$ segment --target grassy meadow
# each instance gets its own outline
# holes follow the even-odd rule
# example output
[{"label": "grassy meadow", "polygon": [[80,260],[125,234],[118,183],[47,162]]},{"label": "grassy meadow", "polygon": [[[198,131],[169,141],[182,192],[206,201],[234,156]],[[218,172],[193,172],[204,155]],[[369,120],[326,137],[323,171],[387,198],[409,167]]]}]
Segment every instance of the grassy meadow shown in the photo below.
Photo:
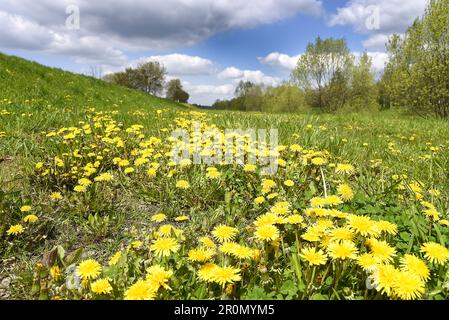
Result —
[{"label": "grassy meadow", "polygon": [[[393,299],[449,299],[449,183],[449,122],[440,120],[425,120],[392,110],[365,114],[274,114],[200,110],[86,77],[48,68],[14,57],[0,55],[0,299]],[[200,121],[202,130],[247,129],[279,129],[278,166],[276,174],[263,176],[257,165],[172,163],[170,134],[177,128],[191,129],[192,121]],[[254,141],[246,141],[245,153],[254,153]]]}]

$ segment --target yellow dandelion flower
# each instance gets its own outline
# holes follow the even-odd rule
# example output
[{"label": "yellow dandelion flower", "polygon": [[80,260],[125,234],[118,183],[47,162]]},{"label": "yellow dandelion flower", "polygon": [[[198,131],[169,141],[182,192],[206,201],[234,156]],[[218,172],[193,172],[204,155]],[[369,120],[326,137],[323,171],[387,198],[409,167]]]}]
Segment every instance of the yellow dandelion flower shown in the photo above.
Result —
[{"label": "yellow dandelion flower", "polygon": [[344,201],[348,201],[352,199],[354,195],[353,191],[349,185],[347,184],[342,184],[338,186],[337,191],[340,196]]},{"label": "yellow dandelion flower", "polygon": [[276,187],[276,182],[270,179],[264,179],[261,184],[262,184],[262,188],[266,189],[270,189]]},{"label": "yellow dandelion flower", "polygon": [[185,180],[179,180],[178,182],[177,180],[176,186],[177,188],[184,189],[188,189],[190,186],[189,182]]},{"label": "yellow dandelion flower", "polygon": [[155,177],[157,173],[157,169],[153,168],[151,168],[147,170],[147,174],[150,178]]},{"label": "yellow dandelion flower", "polygon": [[124,159],[125,160],[121,160],[117,162],[117,165],[121,167],[124,167],[129,165],[130,163],[128,160]]},{"label": "yellow dandelion flower", "polygon": [[176,252],[180,249],[180,246],[176,240],[177,239],[171,238],[158,238],[160,239],[153,240],[151,245],[150,248],[151,251],[155,251],[156,255],[164,257]]},{"label": "yellow dandelion flower", "polygon": [[143,241],[134,241],[131,243],[131,247],[134,249],[139,249],[143,243],[141,242]]},{"label": "yellow dandelion flower", "polygon": [[171,289],[168,285],[168,281],[171,276],[173,275],[173,271],[171,270],[166,270],[162,267],[159,265],[155,265],[148,268],[146,269],[147,273],[146,280],[150,282],[153,286],[158,287],[156,288],[162,287],[166,289],[171,290]]},{"label": "yellow dandelion flower", "polygon": [[89,259],[82,261],[79,265],[76,270],[77,275],[81,277],[84,280],[94,279],[98,277],[100,275],[102,268],[101,266],[96,260],[92,259]]},{"label": "yellow dandelion flower", "polygon": [[241,279],[240,273],[240,269],[232,267],[227,266],[225,267],[221,267],[217,266],[214,271],[212,275],[212,281],[216,283],[217,283],[224,288],[226,284],[230,283],[231,284],[232,284],[236,281],[240,281]]},{"label": "yellow dandelion flower", "polygon": [[51,200],[56,201],[62,199],[62,196],[60,192],[53,192],[50,196]]},{"label": "yellow dandelion flower", "polygon": [[308,227],[305,233],[301,235],[301,238],[307,241],[312,242],[319,242],[324,234],[325,228],[319,227],[321,226],[312,226]]},{"label": "yellow dandelion flower", "polygon": [[298,152],[302,150],[302,147],[301,146],[297,144],[294,144],[290,146],[290,150],[294,152]]},{"label": "yellow dandelion flower", "polygon": [[134,162],[135,165],[138,166],[142,165],[149,162],[150,161],[146,158],[137,158]]},{"label": "yellow dandelion flower", "polygon": [[264,201],[265,203],[265,198],[262,196],[260,196],[254,199],[254,203],[257,205],[262,204]]},{"label": "yellow dandelion flower", "polygon": [[303,222],[304,220],[304,219],[301,215],[297,214],[294,214],[287,217],[287,219],[288,223],[293,224],[299,224]]},{"label": "yellow dandelion flower", "polygon": [[112,174],[108,173],[104,173],[94,178],[94,181],[100,182],[103,181],[107,182],[112,180],[113,178]]},{"label": "yellow dandelion flower", "polygon": [[378,263],[373,254],[369,253],[365,253],[357,257],[357,263],[363,270],[368,271],[372,271],[377,267]]},{"label": "yellow dandelion flower", "polygon": [[220,225],[218,226],[217,226],[213,229],[212,234],[214,238],[222,242],[225,242],[233,240],[235,236],[238,232],[238,228],[231,227],[224,225]]},{"label": "yellow dandelion flower", "polygon": [[124,172],[126,174],[127,174],[131,173],[135,171],[135,169],[131,167],[129,167],[125,169]]},{"label": "yellow dandelion flower", "polygon": [[347,240],[352,241],[354,237],[354,233],[353,232],[350,228],[346,227],[339,227],[329,231],[329,235],[330,235],[332,241],[336,241]]},{"label": "yellow dandelion flower", "polygon": [[127,300],[152,300],[154,299],[156,295],[157,287],[149,281],[143,280],[139,280],[134,284],[125,292],[125,296],[124,299]]},{"label": "yellow dandelion flower", "polygon": [[279,195],[278,193],[271,193],[267,195],[267,199],[269,200],[273,199]]},{"label": "yellow dandelion flower", "polygon": [[423,211],[423,212],[426,217],[431,219],[437,221],[440,219],[440,213],[435,209],[427,209]]},{"label": "yellow dandelion flower", "polygon": [[166,220],[167,216],[165,214],[161,213],[157,214],[156,214],[151,217],[151,221],[156,222],[162,222]]},{"label": "yellow dandelion flower", "polygon": [[376,223],[377,227],[380,231],[390,235],[396,235],[398,231],[397,225],[388,221],[381,220],[377,222]]},{"label": "yellow dandelion flower", "polygon": [[7,231],[7,235],[16,235],[20,234],[24,232],[24,229],[22,225],[18,224],[10,226],[10,227]]},{"label": "yellow dandelion flower", "polygon": [[84,186],[78,185],[74,187],[74,191],[77,192],[81,193],[86,191],[86,187]]},{"label": "yellow dandelion flower", "polygon": [[416,256],[411,254],[405,254],[400,260],[401,266],[401,270],[415,274],[422,280],[427,282],[430,278],[430,272],[425,262]]},{"label": "yellow dandelion flower", "polygon": [[279,237],[279,231],[277,227],[273,225],[267,224],[256,227],[255,235],[256,239],[260,240],[261,241],[273,241],[278,239]]},{"label": "yellow dandelion flower", "polygon": [[310,202],[311,207],[316,208],[320,208],[326,205],[327,203],[326,199],[321,197],[315,197],[311,199]]},{"label": "yellow dandelion flower", "polygon": [[324,201],[325,201],[325,204],[332,207],[335,206],[339,205],[343,203],[339,196],[335,195],[331,195],[327,197],[326,197]]},{"label": "yellow dandelion flower", "polygon": [[85,178],[80,179],[78,180],[78,184],[81,186],[86,187],[92,184],[92,183],[89,179]]},{"label": "yellow dandelion flower", "polygon": [[257,168],[256,165],[252,164],[246,164],[243,169],[246,172],[255,172]]},{"label": "yellow dandelion flower", "polygon": [[275,214],[279,215],[283,215],[289,212],[289,204],[287,203],[278,203],[271,207],[270,211]]},{"label": "yellow dandelion flower", "polygon": [[396,249],[392,247],[385,241],[372,238],[366,241],[367,244],[370,248],[372,253],[377,261],[382,262],[390,262],[396,254]]},{"label": "yellow dandelion flower", "polygon": [[351,174],[355,172],[355,169],[353,165],[349,164],[337,164],[336,169],[335,167],[335,172],[338,174]]},{"label": "yellow dandelion flower", "polygon": [[237,243],[237,245],[233,247],[230,253],[235,257],[239,259],[252,259],[254,256],[254,250],[251,248],[242,245],[238,245]]},{"label": "yellow dandelion flower", "polygon": [[325,253],[321,250],[317,251],[315,248],[307,247],[306,247],[301,250],[301,252],[300,256],[311,265],[321,265],[326,263],[327,262],[327,258]]},{"label": "yellow dandelion flower", "polygon": [[97,280],[91,284],[91,289],[93,293],[98,294],[109,294],[111,293],[113,288],[112,287],[108,279],[100,279],[98,280]]},{"label": "yellow dandelion flower", "polygon": [[352,241],[344,240],[343,241],[330,243],[328,247],[327,248],[328,254],[331,258],[335,259],[339,259],[343,260],[348,259],[356,259],[357,257],[358,250],[355,245]]},{"label": "yellow dandelion flower", "polygon": [[198,276],[200,280],[208,282],[212,282],[213,276],[215,272],[218,267],[216,264],[211,263],[207,263],[203,266],[202,266],[198,272]]},{"label": "yellow dandelion flower", "polygon": [[168,224],[163,224],[165,225],[160,226],[158,230],[158,234],[162,236],[167,236],[171,234],[171,231],[175,229],[172,225]]},{"label": "yellow dandelion flower", "polygon": [[257,218],[254,222],[254,225],[258,227],[264,225],[273,225],[279,223],[279,216],[275,213],[271,212],[269,212],[265,214],[258,217]]},{"label": "yellow dandelion flower", "polygon": [[433,242],[427,242],[422,245],[420,251],[423,252],[426,259],[433,263],[438,264],[444,265],[449,259],[449,250],[445,247],[437,243]]},{"label": "yellow dandelion flower", "polygon": [[21,212],[28,212],[32,210],[32,207],[28,205],[24,205],[26,206],[22,206],[20,209]]},{"label": "yellow dandelion flower", "polygon": [[374,278],[374,283],[377,291],[386,294],[390,297],[394,296],[393,295],[393,287],[395,286],[396,280],[398,276],[400,271],[393,266],[388,264],[389,265],[381,265],[383,264],[377,266],[373,274]]},{"label": "yellow dandelion flower", "polygon": [[207,171],[206,176],[209,178],[214,179],[220,177],[221,173],[219,171],[215,170],[209,170],[211,171]]},{"label": "yellow dandelion flower", "polygon": [[54,281],[58,281],[61,277],[61,271],[59,267],[60,266],[52,266],[49,271],[50,273],[50,275]]},{"label": "yellow dandelion flower", "polygon": [[449,220],[443,219],[439,221],[440,224],[446,226],[448,226],[449,228]]},{"label": "yellow dandelion flower", "polygon": [[288,187],[291,187],[295,185],[293,184],[295,184],[293,180],[286,180],[285,182],[284,180],[284,185]]},{"label": "yellow dandelion flower", "polygon": [[207,248],[200,248],[196,249],[193,249],[189,250],[188,255],[188,260],[196,262],[204,262],[208,261],[215,255],[215,251],[211,249]]},{"label": "yellow dandelion flower", "polygon": [[38,217],[36,215],[32,214],[30,215],[28,215],[24,217],[23,221],[26,222],[30,223],[34,223],[38,221]]},{"label": "yellow dandelion flower", "polygon": [[187,216],[184,215],[180,216],[179,216],[174,219],[175,221],[180,222],[185,221],[191,219]]},{"label": "yellow dandelion flower", "polygon": [[115,265],[118,262],[122,255],[122,253],[123,252],[119,251],[117,252],[112,256],[108,262],[108,265],[111,266]]},{"label": "yellow dandelion flower", "polygon": [[393,291],[396,296],[403,300],[412,300],[420,298],[424,294],[425,290],[425,284],[419,276],[413,273],[405,271],[401,271],[403,272],[398,272],[393,285]]},{"label": "yellow dandelion flower", "polygon": [[216,246],[216,244],[209,238],[205,236],[199,238],[199,242],[206,248],[214,249]]},{"label": "yellow dandelion flower", "polygon": [[348,223],[349,227],[355,231],[355,232],[360,234],[363,236],[374,236],[379,235],[380,231],[377,226],[375,221],[371,220],[370,218],[365,216],[360,216],[352,215],[348,217],[349,222]]},{"label": "yellow dandelion flower", "polygon": [[224,242],[219,248],[219,250],[225,254],[229,254],[230,255],[234,249],[238,246],[238,244],[234,242]]},{"label": "yellow dandelion flower", "polygon": [[312,158],[311,162],[313,165],[320,166],[325,165],[327,162],[327,160],[321,157],[314,157],[316,158]]}]

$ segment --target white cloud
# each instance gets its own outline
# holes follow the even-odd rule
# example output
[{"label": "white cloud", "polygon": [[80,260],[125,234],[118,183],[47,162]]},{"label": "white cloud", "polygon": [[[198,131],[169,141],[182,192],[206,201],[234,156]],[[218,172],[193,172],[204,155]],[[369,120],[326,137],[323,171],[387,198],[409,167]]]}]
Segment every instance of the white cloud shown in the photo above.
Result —
[{"label": "white cloud", "polygon": [[154,56],[147,57],[136,60],[130,63],[130,65],[135,66],[139,63],[149,61],[158,61],[163,64],[166,68],[169,75],[183,76],[188,75],[206,75],[210,74],[214,72],[214,65],[211,60],[195,56],[186,55],[182,54],[174,53],[174,54]]},{"label": "white cloud", "polygon": [[332,26],[340,25],[345,26],[351,26],[356,32],[369,35],[368,39],[363,42],[364,47],[370,50],[384,50],[387,38],[394,33],[404,33],[417,17],[423,15],[427,0],[351,0],[344,7],[338,8],[336,13],[330,16],[328,23]]},{"label": "white cloud", "polygon": [[219,95],[230,95],[234,94],[235,86],[231,84],[219,85],[199,85],[187,84],[186,87],[189,91],[190,93],[198,95],[206,95],[211,94],[216,96]]},{"label": "white cloud", "polygon": [[[104,59],[104,65],[118,65],[117,57],[123,52],[166,49],[175,47],[192,45],[214,34],[236,28],[246,28],[278,21],[300,13],[312,15],[322,14],[322,1],[314,0],[241,0],[237,1],[213,0],[132,0],[128,1],[116,0],[93,1],[89,0],[62,0],[58,1],[48,0],[1,0],[0,5],[0,49],[23,49],[50,52],[56,54],[70,55],[89,61]],[[77,5],[80,10],[80,30],[70,30],[65,27],[67,5]],[[97,58],[92,53],[93,44],[97,45]]]},{"label": "white cloud", "polygon": [[273,52],[264,57],[259,57],[258,60],[263,64],[269,65],[275,67],[281,68],[289,71],[295,68],[296,65],[301,55],[291,56],[277,52]]},{"label": "white cloud", "polygon": [[246,81],[250,81],[254,83],[267,85],[274,86],[280,84],[282,80],[280,78],[268,76],[259,70],[241,70],[237,68],[233,67],[228,67],[216,76],[220,79],[231,79],[237,82],[241,80]]},{"label": "white cloud", "polygon": [[235,85],[231,84],[208,85],[202,84],[194,84],[188,83],[183,81],[183,85],[188,93],[191,95],[189,101],[200,104],[205,105],[211,105],[218,99],[224,100],[226,99],[230,99],[233,97],[235,89]]},{"label": "white cloud", "polygon": [[371,36],[366,40],[362,42],[363,46],[370,49],[377,50],[385,50],[386,46],[387,43],[390,35],[384,34],[376,34],[372,36]]},{"label": "white cloud", "polygon": [[41,26],[35,22],[26,19],[19,15],[11,14],[0,10],[0,31],[0,42],[2,46],[13,47],[19,49],[27,49],[32,50],[49,44],[53,41],[54,35],[46,28]]},{"label": "white cloud", "polygon": [[237,68],[233,67],[228,67],[218,74],[217,77],[220,79],[232,79],[241,78],[243,75],[243,71]]}]

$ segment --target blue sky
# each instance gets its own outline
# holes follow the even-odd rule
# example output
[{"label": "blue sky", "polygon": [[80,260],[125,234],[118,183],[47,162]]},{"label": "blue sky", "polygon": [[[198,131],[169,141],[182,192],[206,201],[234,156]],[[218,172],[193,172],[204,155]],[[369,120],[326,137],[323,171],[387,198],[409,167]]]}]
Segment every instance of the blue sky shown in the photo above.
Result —
[{"label": "blue sky", "polygon": [[349,47],[355,54],[367,51],[373,59],[373,71],[380,73],[387,58],[384,46],[386,39],[393,33],[403,33],[416,17],[423,13],[426,0],[336,0],[328,1],[306,0],[167,0],[163,1],[134,0],[130,6],[126,1],[104,0],[96,3],[86,0],[62,0],[57,2],[46,0],[3,0],[0,4],[0,51],[33,60],[70,71],[89,74],[91,66],[100,67],[104,73],[117,71],[142,61],[159,60],[168,68],[168,78],[180,78],[191,96],[190,103],[212,104],[215,99],[231,98],[236,84],[242,79],[269,85],[276,85],[287,79],[299,56],[305,49],[306,45],[317,37],[345,37]]}]

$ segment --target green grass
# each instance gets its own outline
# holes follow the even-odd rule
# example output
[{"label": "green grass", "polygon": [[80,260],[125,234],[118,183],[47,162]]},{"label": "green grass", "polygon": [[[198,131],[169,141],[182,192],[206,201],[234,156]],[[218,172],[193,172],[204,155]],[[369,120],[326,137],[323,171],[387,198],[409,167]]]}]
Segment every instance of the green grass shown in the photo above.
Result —
[{"label": "green grass", "polygon": [[[104,265],[117,250],[124,251],[133,240],[143,241],[145,250],[128,253],[126,275],[122,269],[109,271],[117,282],[116,297],[121,298],[126,288],[144,275],[139,267],[156,259],[161,264],[176,270],[171,292],[165,291],[158,298],[218,298],[227,296],[235,298],[324,298],[341,299],[352,294],[357,298],[382,298],[380,293],[363,291],[366,274],[353,265],[333,263],[313,271],[295,252],[306,244],[298,238],[307,230],[295,234],[292,226],[280,227],[283,237],[282,248],[256,242],[254,238],[253,220],[270,210],[276,199],[290,202],[291,209],[303,214],[312,197],[323,196],[323,184],[321,172],[309,164],[303,167],[302,160],[310,151],[299,155],[285,154],[288,165],[271,178],[277,182],[279,197],[260,206],[253,205],[254,197],[261,196],[260,183],[262,177],[245,173],[237,166],[218,166],[222,176],[217,180],[208,180],[205,174],[206,165],[178,169],[176,173],[172,172],[167,155],[169,144],[152,145],[150,161],[160,164],[156,178],[149,178],[146,173],[148,165],[143,167],[134,166],[135,172],[127,174],[111,160],[116,156],[133,161],[138,157],[132,151],[145,149],[138,135],[164,139],[178,126],[196,119],[220,129],[278,129],[281,145],[299,144],[306,150],[324,151],[329,163],[352,163],[356,168],[356,174],[344,178],[335,174],[332,166],[326,166],[323,172],[329,193],[335,194],[340,183],[349,183],[354,190],[354,199],[338,208],[345,212],[393,222],[398,226],[398,235],[385,238],[396,249],[395,266],[403,254],[411,252],[421,257],[420,248],[422,243],[432,241],[448,246],[449,228],[425,217],[417,194],[435,205],[442,219],[448,219],[449,205],[449,123],[439,120],[423,120],[394,111],[360,114],[271,114],[197,110],[189,105],[183,105],[113,85],[88,77],[45,67],[19,58],[0,55],[0,235],[1,249],[0,282],[5,279],[13,285],[0,288],[0,298],[32,298],[54,296],[56,287],[64,288],[62,283],[48,282],[51,292],[44,292],[41,281],[48,279],[48,268],[55,264],[64,269],[63,259],[48,254],[54,246],[61,245],[68,253],[83,247],[83,258],[93,257]],[[261,260],[250,263],[241,283],[237,283],[230,294],[211,284],[206,286],[195,275],[198,264],[184,262],[187,251],[197,245],[198,235],[210,235],[210,231],[220,222],[236,227],[242,232],[237,237],[238,243],[263,250]],[[147,252],[158,226],[150,218],[156,211],[165,213],[174,226],[183,230],[186,239],[173,259],[158,260]],[[72,173],[72,167],[82,168],[92,160],[86,153],[102,154],[106,145],[108,150],[92,178],[103,172],[112,172],[115,178],[111,184],[94,183],[85,194],[72,192],[82,171]],[[424,295],[426,299],[448,298],[446,268],[429,264],[432,274]],[[29,203],[40,221],[16,237],[5,234],[10,226],[21,222],[24,214],[19,209]],[[51,174],[44,176],[34,168],[39,161],[46,166],[54,166],[55,156],[66,160],[60,171],[68,176]],[[121,129],[116,136],[123,140],[125,147],[111,146],[102,140],[106,135],[104,127],[109,124]],[[48,138],[48,133],[64,128],[81,128],[77,138],[64,140],[64,133]],[[175,188],[175,182],[180,179],[189,180],[191,187],[185,191]],[[88,124],[94,128],[95,123],[102,124],[94,134],[83,132],[82,126]],[[50,193],[62,192],[63,200],[55,203],[49,200]],[[219,260],[243,268],[244,263],[222,256]],[[191,218],[186,225],[172,220],[183,213]],[[327,275],[319,291],[308,285]],[[63,298],[93,297],[64,291]],[[136,123],[144,127],[135,134],[125,130]],[[282,185],[287,178],[297,183],[291,190]],[[367,249],[359,235],[356,242],[362,252]],[[410,187],[419,183],[423,191],[415,192]],[[76,149],[83,155],[80,159],[72,155]],[[44,262],[43,271],[36,267],[36,262]]]}]

